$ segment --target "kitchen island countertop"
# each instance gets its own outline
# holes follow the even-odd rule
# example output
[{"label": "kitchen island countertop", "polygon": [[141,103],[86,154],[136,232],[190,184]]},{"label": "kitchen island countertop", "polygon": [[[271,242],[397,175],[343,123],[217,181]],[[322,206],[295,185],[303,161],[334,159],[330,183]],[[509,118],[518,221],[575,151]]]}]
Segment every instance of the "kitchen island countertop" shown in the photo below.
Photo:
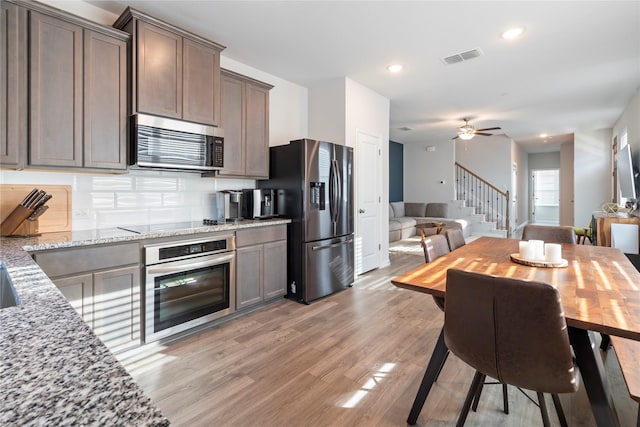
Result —
[{"label": "kitchen island countertop", "polygon": [[249,221],[209,226],[199,226],[176,230],[151,230],[142,234],[115,228],[109,229],[44,234],[40,236],[25,238],[0,238],[0,259],[11,279],[20,302],[18,306],[0,309],[0,387],[4,401],[0,408],[0,425],[144,425],[163,426],[171,424],[161,412],[71,306],[53,283],[34,261],[28,252],[43,250],[159,238],[282,224],[289,223],[288,219]]}]

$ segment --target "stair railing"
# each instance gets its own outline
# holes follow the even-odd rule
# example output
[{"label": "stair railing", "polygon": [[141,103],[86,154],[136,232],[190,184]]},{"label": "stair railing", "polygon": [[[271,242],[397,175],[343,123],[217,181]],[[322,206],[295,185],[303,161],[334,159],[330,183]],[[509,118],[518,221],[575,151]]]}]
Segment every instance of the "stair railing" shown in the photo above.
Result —
[{"label": "stair railing", "polygon": [[507,237],[511,237],[509,191],[503,191],[493,185],[473,172],[456,162],[455,164],[456,196],[457,200],[465,200],[466,206],[475,208],[476,214],[484,214],[487,222],[491,222],[496,224],[496,230],[507,230]]}]

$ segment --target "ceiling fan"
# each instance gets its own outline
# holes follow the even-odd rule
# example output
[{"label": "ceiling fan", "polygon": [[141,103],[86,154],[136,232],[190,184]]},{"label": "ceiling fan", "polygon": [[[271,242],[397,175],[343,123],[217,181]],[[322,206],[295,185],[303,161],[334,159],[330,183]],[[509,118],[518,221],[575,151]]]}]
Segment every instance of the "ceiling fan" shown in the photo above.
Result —
[{"label": "ceiling fan", "polygon": [[495,127],[479,129],[475,129],[472,125],[469,124],[469,118],[464,118],[465,125],[458,128],[458,135],[451,140],[459,138],[463,140],[470,140],[476,135],[491,136],[491,133],[486,133],[486,131],[496,130],[500,130],[500,127]]}]

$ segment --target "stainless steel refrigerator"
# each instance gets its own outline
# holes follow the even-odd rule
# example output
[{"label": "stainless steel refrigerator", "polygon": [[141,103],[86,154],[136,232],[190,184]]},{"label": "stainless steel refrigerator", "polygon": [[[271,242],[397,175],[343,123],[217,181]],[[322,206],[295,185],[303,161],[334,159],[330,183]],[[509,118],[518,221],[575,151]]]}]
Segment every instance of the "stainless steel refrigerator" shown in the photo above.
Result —
[{"label": "stainless steel refrigerator", "polygon": [[322,141],[302,139],[293,141],[289,145],[270,147],[270,180],[258,181],[259,188],[277,188],[277,214],[293,219],[288,228],[288,270],[287,297],[306,303],[343,289],[353,284],[354,270],[353,165],[353,148]]}]

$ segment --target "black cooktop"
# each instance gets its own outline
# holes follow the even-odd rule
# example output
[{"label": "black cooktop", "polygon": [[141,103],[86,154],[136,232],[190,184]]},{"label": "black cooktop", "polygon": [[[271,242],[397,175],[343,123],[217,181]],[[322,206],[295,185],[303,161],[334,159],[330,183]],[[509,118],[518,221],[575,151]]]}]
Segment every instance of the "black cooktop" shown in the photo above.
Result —
[{"label": "black cooktop", "polygon": [[201,221],[197,221],[155,224],[141,225],[136,225],[117,227],[117,228],[139,234],[144,234],[152,232],[174,231],[200,227],[218,225],[218,221],[216,220],[205,219]]}]

